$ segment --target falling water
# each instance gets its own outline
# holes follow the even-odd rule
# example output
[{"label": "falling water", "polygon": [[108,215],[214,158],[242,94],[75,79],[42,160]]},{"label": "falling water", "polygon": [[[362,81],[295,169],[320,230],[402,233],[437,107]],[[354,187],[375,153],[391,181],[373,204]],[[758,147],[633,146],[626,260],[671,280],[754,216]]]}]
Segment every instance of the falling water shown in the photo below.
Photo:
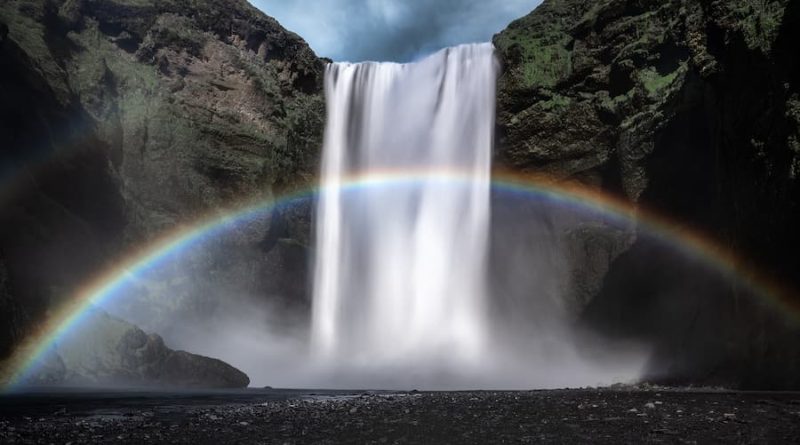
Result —
[{"label": "falling water", "polygon": [[[479,360],[485,346],[486,319],[486,263],[489,221],[490,164],[494,122],[497,64],[491,43],[451,47],[414,64],[376,63],[337,63],[329,65],[326,74],[328,117],[322,165],[322,192],[318,205],[316,234],[317,239],[311,347],[319,358],[372,367],[407,367],[444,361],[456,367]],[[341,186],[348,177],[386,173],[390,171],[414,172],[420,180],[392,187],[372,187],[349,191]],[[441,171],[470,172],[471,184],[455,188],[441,180]]]},{"label": "falling water", "polygon": [[[317,209],[313,307],[311,333],[312,355],[322,378],[311,376],[312,385],[334,387],[409,388],[537,388],[606,384],[635,378],[643,365],[642,354],[597,354],[599,342],[576,344],[576,332],[564,308],[562,291],[569,275],[559,231],[570,232],[567,220],[541,202],[533,213],[526,213],[532,202],[520,206],[500,201],[489,191],[498,66],[491,43],[449,48],[416,63],[338,63],[329,65],[326,72],[327,124],[322,164],[322,190]],[[452,171],[471,180],[452,182]],[[498,217],[490,234],[490,210]],[[587,346],[594,357],[584,357]]]}]

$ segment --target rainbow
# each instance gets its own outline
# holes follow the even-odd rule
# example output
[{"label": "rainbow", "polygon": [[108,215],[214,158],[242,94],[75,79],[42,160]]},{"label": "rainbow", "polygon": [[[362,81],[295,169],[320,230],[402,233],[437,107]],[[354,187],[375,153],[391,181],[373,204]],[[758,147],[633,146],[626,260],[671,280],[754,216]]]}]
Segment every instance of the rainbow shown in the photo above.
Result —
[{"label": "rainbow", "polygon": [[[0,375],[6,391],[19,387],[60,339],[74,327],[79,325],[91,308],[114,299],[130,282],[131,278],[155,268],[189,248],[246,220],[267,215],[277,209],[314,196],[323,190],[312,188],[288,194],[262,202],[250,203],[200,218],[192,224],[178,226],[142,247],[129,252],[122,259],[75,292],[64,305],[50,314],[36,333],[29,336],[4,364],[5,376]],[[493,189],[541,197],[555,203],[598,213],[622,223],[634,224],[668,242],[682,251],[697,257],[723,273],[739,279],[759,296],[793,317],[800,317],[800,308],[792,292],[780,286],[730,250],[700,233],[655,213],[635,206],[624,200],[577,183],[558,181],[548,177],[497,172],[493,176]],[[408,186],[432,180],[451,185],[468,184],[471,180],[470,174],[458,171],[381,171],[344,179],[340,187],[346,191],[377,187]]]}]

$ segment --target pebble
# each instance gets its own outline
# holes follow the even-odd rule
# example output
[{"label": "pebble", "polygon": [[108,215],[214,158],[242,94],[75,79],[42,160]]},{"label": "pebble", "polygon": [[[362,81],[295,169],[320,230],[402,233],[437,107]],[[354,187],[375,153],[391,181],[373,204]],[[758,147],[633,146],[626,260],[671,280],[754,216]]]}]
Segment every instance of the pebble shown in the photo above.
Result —
[{"label": "pebble", "polygon": [[[609,392],[580,398],[570,397],[572,393],[511,393],[480,393],[480,398],[474,395],[422,393],[417,397],[396,397],[394,401],[380,396],[370,396],[354,401],[350,399],[313,401],[291,401],[295,408],[287,409],[290,402],[282,401],[244,406],[232,404],[215,409],[188,407],[186,416],[176,416],[169,409],[163,419],[160,409],[148,422],[145,415],[95,423],[94,418],[57,417],[51,407],[47,412],[55,422],[26,424],[21,418],[14,418],[12,425],[4,419],[0,420],[0,444],[22,436],[10,434],[14,426],[28,434],[41,434],[42,441],[25,443],[98,443],[164,443],[172,440],[193,439],[214,441],[232,434],[241,438],[251,434],[268,434],[268,443],[281,443],[286,437],[300,437],[309,442],[360,434],[358,443],[391,443],[403,438],[418,439],[426,434],[441,438],[438,420],[448,414],[444,428],[460,428],[451,439],[463,438],[462,442],[479,443],[489,429],[499,429],[512,437],[536,439],[542,432],[542,441],[551,442],[565,434],[578,442],[587,442],[579,422],[587,421],[601,433],[595,439],[600,442],[613,443],[614,434],[647,433],[685,436],[699,444],[710,438],[735,441],[745,433],[756,439],[746,421],[753,421],[754,410],[749,399],[745,402],[722,400],[714,409],[716,414],[703,416],[713,404],[701,400],[696,407],[684,402],[686,398],[657,400],[651,395],[626,399],[627,394]],[[770,427],[783,426],[791,435],[797,432],[797,413],[800,401],[757,406],[771,414],[763,421]],[[98,430],[88,430],[93,424]]]}]

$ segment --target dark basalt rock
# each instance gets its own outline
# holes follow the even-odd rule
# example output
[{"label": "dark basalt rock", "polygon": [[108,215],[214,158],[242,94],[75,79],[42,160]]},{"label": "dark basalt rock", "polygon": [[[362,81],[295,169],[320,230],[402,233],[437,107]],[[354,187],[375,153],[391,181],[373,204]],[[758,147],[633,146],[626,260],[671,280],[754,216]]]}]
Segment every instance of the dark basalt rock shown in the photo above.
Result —
[{"label": "dark basalt rock", "polygon": [[[322,75],[324,64],[301,39],[243,0],[188,1],[182,0],[13,0],[0,3],[0,156],[0,265],[0,308],[4,322],[0,327],[0,357],[6,356],[48,309],[67,299],[83,283],[133,247],[209,213],[222,213],[242,202],[261,201],[307,185],[316,172],[323,125]],[[223,242],[204,247],[210,251],[196,256],[196,267],[209,282],[196,287],[210,289],[216,282],[235,282],[241,294],[263,299],[276,295],[305,303],[304,288],[285,292],[261,281],[239,279],[246,275],[268,274],[285,260],[304,264],[308,238],[308,212],[286,212],[288,228],[279,235],[296,249],[265,249],[262,243],[270,229],[270,217],[234,229]],[[174,371],[193,366],[193,360],[175,358]],[[212,261],[214,248],[223,250],[226,261]]]},{"label": "dark basalt rock", "polygon": [[243,388],[248,386],[250,381],[246,374],[222,361],[182,351],[175,351],[167,347],[159,335],[147,334],[136,326],[111,316],[97,309],[91,309],[77,328],[57,340],[53,348],[43,362],[29,378],[29,383],[41,385],[107,385],[154,386],[188,388]]},{"label": "dark basalt rock", "polygon": [[[497,160],[503,167],[576,180],[662,214],[701,231],[746,258],[779,281],[800,289],[798,256],[800,216],[798,87],[800,83],[797,52],[800,5],[795,1],[639,0],[547,0],[532,14],[516,21],[493,39],[505,68],[499,83]],[[800,388],[798,330],[756,299],[746,297],[748,290],[697,274],[704,267],[652,247],[638,234],[593,227],[591,232],[568,235],[574,282],[567,298],[582,303],[576,316],[606,332],[649,339],[658,350],[650,371],[656,376],[670,375],[681,382],[710,382],[749,387]]]}]

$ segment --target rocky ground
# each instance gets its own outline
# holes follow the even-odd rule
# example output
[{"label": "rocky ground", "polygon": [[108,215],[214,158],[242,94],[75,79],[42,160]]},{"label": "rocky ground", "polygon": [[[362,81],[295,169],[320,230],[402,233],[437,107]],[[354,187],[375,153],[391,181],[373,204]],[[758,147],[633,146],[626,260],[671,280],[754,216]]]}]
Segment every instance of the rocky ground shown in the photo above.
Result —
[{"label": "rocky ground", "polygon": [[255,391],[197,394],[100,393],[19,395],[0,398],[0,443],[266,443],[529,443],[533,442],[652,443],[800,443],[800,393],[763,393],[629,388],[516,392],[313,393],[297,391]]}]

